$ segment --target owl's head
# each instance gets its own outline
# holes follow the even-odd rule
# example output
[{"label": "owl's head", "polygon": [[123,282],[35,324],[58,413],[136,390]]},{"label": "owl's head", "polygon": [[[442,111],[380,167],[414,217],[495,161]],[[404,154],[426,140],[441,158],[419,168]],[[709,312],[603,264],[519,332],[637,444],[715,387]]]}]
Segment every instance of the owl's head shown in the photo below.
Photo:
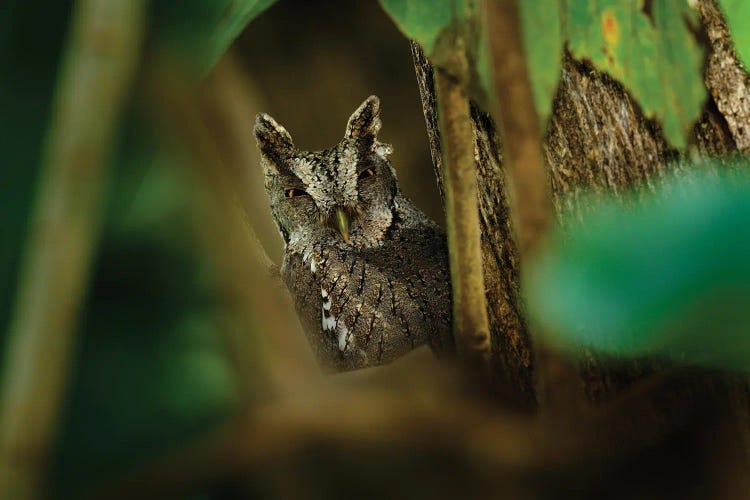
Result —
[{"label": "owl's head", "polygon": [[265,178],[265,187],[270,199],[273,216],[286,243],[312,239],[323,244],[348,245],[367,247],[377,245],[393,222],[398,186],[394,171],[387,158],[392,150],[391,146],[378,141],[377,136],[381,123],[379,116],[379,98],[370,95],[349,118],[343,140],[334,147],[321,151],[303,151],[295,147],[289,133],[269,115],[262,113],[257,116],[254,131],[261,154]]}]

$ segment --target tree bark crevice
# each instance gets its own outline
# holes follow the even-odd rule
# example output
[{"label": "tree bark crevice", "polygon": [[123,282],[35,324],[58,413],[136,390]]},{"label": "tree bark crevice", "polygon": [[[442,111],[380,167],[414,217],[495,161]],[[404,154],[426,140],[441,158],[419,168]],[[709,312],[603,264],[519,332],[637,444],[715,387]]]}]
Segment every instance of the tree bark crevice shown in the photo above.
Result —
[{"label": "tree bark crevice", "polygon": [[[681,153],[668,144],[657,122],[646,119],[637,103],[619,82],[584,61],[576,61],[566,50],[558,89],[544,139],[544,151],[558,223],[564,228],[567,221],[582,218],[589,209],[587,193],[603,193],[620,198],[631,192],[651,193],[665,180],[690,168]],[[518,401],[535,402],[533,355],[521,297],[518,247],[514,239],[509,200],[509,177],[503,165],[502,147],[493,120],[475,106],[472,110],[482,241],[483,262],[495,371]],[[706,68],[706,83],[710,94],[702,118],[695,126],[692,141],[700,158],[747,151],[742,134],[750,128],[750,112],[744,114],[743,104],[749,104],[750,81],[734,54],[726,27],[714,2],[705,0],[698,4],[708,33],[709,58]],[[595,352],[585,351],[579,360],[581,378],[588,398],[594,402],[606,401],[634,383],[653,373],[662,365],[651,360],[616,361]],[[411,44],[428,133],[428,137],[439,188],[443,192],[438,124],[432,67],[416,43]],[[723,87],[730,84],[735,87],[730,92]]]}]

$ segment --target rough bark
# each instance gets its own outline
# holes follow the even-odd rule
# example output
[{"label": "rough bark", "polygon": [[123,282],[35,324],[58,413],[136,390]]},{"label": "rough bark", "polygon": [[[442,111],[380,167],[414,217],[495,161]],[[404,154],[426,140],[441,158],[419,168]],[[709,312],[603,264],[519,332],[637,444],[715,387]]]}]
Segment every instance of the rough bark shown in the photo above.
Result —
[{"label": "rough bark", "polygon": [[513,220],[516,227],[516,235],[522,255],[526,258],[538,248],[552,220],[552,212],[549,182],[542,155],[540,125],[535,109],[526,57],[524,52],[521,21],[516,0],[493,0],[484,3],[487,25],[488,39],[493,69],[493,83],[496,97],[500,104],[496,112],[507,146],[505,167],[511,178],[510,192]]},{"label": "rough bark", "polygon": [[[669,175],[686,169],[681,154],[667,143],[658,124],[645,118],[637,104],[617,81],[583,61],[577,61],[566,53],[552,117],[546,132],[544,149],[558,222],[564,227],[566,222],[584,215],[588,207],[582,192],[604,192],[616,197],[628,191],[651,192]],[[482,245],[494,359],[503,377],[513,386],[510,391],[534,401],[531,344],[520,298],[518,252],[513,237],[508,199],[508,177],[503,165],[502,150],[491,118],[475,107],[473,113],[477,178],[483,237]],[[692,143],[698,154],[705,157],[747,150],[750,146],[750,80],[737,59],[720,13],[712,0],[698,3],[705,25],[708,54],[705,77],[710,96],[703,117],[695,127]],[[594,402],[606,400],[655,370],[657,365],[651,361],[617,362],[592,352],[585,352],[580,361],[580,373],[587,396]],[[413,45],[414,60],[428,131],[428,135],[439,186],[442,182],[440,171],[440,150],[432,69],[417,45]]]},{"label": "rough bark", "polygon": [[[535,401],[532,376],[532,355],[528,333],[521,308],[518,269],[518,252],[513,238],[508,200],[504,188],[507,184],[507,173],[502,168],[502,155],[498,143],[494,124],[490,117],[472,105],[472,119],[474,131],[474,152],[477,171],[477,183],[482,240],[483,269],[488,308],[492,351],[490,365],[498,369],[494,374],[497,388],[504,393],[501,397],[521,406],[533,406]],[[417,43],[412,42],[412,50],[427,128],[431,154],[440,192],[444,198],[441,143],[438,125],[437,104],[432,67]]]},{"label": "rough bark", "polygon": [[750,77],[741,64],[737,56],[728,31],[727,25],[717,5],[714,0],[701,0],[698,4],[708,44],[709,50],[705,71],[705,84],[719,111],[725,120],[732,139],[739,151],[746,154],[750,152]]}]

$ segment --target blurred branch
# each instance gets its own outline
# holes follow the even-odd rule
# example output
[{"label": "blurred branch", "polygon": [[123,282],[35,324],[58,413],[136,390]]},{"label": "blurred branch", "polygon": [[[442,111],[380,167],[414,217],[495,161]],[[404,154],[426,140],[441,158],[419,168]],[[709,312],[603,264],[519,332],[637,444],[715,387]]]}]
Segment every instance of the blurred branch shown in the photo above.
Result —
[{"label": "blurred branch", "polygon": [[499,105],[499,116],[505,147],[505,165],[511,174],[512,186],[511,194],[512,212],[516,221],[517,232],[522,256],[533,254],[552,220],[552,201],[549,182],[542,156],[542,136],[536,115],[523,45],[519,14],[516,0],[486,0],[485,5],[493,68],[494,85]]},{"label": "blurred branch", "polygon": [[[167,56],[158,56],[149,63],[148,88],[151,106],[166,138],[188,153],[198,189],[207,191],[211,199],[204,204],[192,203],[191,214],[202,250],[218,272],[222,294],[232,315],[232,321],[222,329],[230,357],[245,397],[258,397],[258,375],[252,370],[259,365],[264,365],[277,391],[289,390],[291,384],[310,382],[312,374],[318,373],[310,352],[295,352],[295,346],[276,347],[277,342],[293,335],[300,340],[296,347],[307,348],[290,298],[278,276],[278,270],[261,245],[238,197],[236,173],[260,167],[245,162],[249,155],[238,154],[236,140],[244,136],[251,142],[251,116],[244,121],[237,117],[231,101],[213,99],[217,95],[237,95],[243,92],[240,86],[241,77],[235,68],[227,67],[211,76],[201,88]],[[282,356],[264,356],[252,339],[253,331],[262,332],[263,338],[277,351],[284,351]]]},{"label": "blurred branch", "polygon": [[[471,109],[474,149],[475,175],[478,197],[483,265],[483,276],[491,338],[491,367],[493,378],[491,382],[494,397],[516,408],[529,410],[536,407],[535,389],[532,377],[533,373],[531,345],[524,319],[520,296],[517,246],[514,239],[507,194],[508,176],[502,165],[502,153],[499,138],[494,123],[488,114],[481,112],[472,102]],[[439,188],[444,199],[443,178],[444,174],[435,83],[435,70],[418,43],[412,40],[411,46],[414,65],[426,126],[432,160]]]},{"label": "blurred branch", "polygon": [[144,0],[79,0],[74,7],[71,30],[59,80],[46,146],[40,169],[40,180],[20,274],[16,301],[11,320],[2,390],[0,488],[1,498],[31,498],[37,496],[56,431],[59,409],[65,389],[75,328],[98,238],[111,153],[118,122],[138,62],[144,25],[145,5]]},{"label": "blurred branch", "polygon": [[[711,384],[685,385],[686,371],[675,371],[663,375],[602,409],[589,414],[575,427],[562,434],[542,421],[495,411],[470,399],[445,394],[438,404],[433,400],[360,387],[345,391],[324,391],[254,409],[189,446],[132,473],[113,484],[106,484],[91,493],[90,498],[169,498],[197,491],[221,481],[251,477],[255,471],[268,471],[268,465],[301,458],[306,450],[325,448],[342,451],[331,455],[346,457],[352,452],[364,457],[367,449],[382,457],[382,451],[439,453],[443,460],[450,458],[465,463],[480,464],[493,475],[507,476],[519,482],[536,483],[550,471],[561,475],[596,476],[607,470],[620,471],[625,458],[632,453],[638,462],[641,450],[667,443],[669,437],[686,430],[710,432],[719,396]],[[381,463],[382,472],[396,466],[399,475],[409,476],[400,462],[396,465]],[[340,469],[332,468],[330,477],[339,477]],[[326,484],[327,478],[322,476],[320,484]]]},{"label": "blurred branch", "polygon": [[481,364],[482,368],[488,368],[491,346],[482,263],[481,238],[476,180],[473,133],[469,102],[464,82],[468,81],[468,63],[461,38],[456,36],[455,45],[445,59],[451,69],[451,73],[438,68],[435,73],[438,113],[443,152],[442,157],[448,243],[449,248],[453,307],[453,326],[458,355],[472,364]]},{"label": "blurred branch", "polygon": [[[485,6],[493,69],[494,86],[499,107],[498,114],[505,147],[504,165],[510,174],[510,201],[523,265],[528,264],[530,258],[540,247],[546,231],[553,218],[553,208],[550,182],[542,155],[542,136],[535,109],[524,49],[517,0],[485,0]],[[539,342],[536,347],[537,395],[540,405],[557,417],[576,415],[585,400],[582,383],[574,364],[565,356]]]}]

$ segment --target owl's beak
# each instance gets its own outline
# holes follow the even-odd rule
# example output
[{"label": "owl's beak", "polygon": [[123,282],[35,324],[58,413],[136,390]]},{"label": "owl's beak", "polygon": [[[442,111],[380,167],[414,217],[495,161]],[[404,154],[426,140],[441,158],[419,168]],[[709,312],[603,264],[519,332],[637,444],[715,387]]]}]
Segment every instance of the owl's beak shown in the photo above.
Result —
[{"label": "owl's beak", "polygon": [[335,224],[337,229],[340,233],[346,243],[348,243],[350,238],[349,235],[349,215],[341,208],[337,208],[335,214]]}]

